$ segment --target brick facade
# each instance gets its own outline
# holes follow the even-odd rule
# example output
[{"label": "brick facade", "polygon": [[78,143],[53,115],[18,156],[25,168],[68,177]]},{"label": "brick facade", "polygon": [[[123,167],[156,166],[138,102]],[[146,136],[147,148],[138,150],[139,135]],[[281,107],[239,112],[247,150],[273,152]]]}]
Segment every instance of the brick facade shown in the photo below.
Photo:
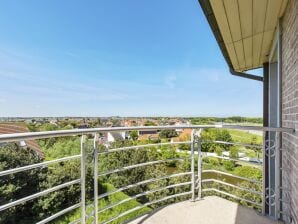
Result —
[{"label": "brick facade", "polygon": [[[281,22],[282,30],[282,126],[285,127],[294,128],[298,131],[298,62],[297,63],[298,54],[298,0],[289,0],[286,10]],[[285,189],[283,192],[283,200],[291,204],[283,203],[283,210],[286,214],[290,214],[291,218],[284,216],[285,223],[293,223],[298,224],[298,135],[297,131],[295,134],[283,134],[282,143],[282,162],[283,166],[282,179],[282,184]]]}]

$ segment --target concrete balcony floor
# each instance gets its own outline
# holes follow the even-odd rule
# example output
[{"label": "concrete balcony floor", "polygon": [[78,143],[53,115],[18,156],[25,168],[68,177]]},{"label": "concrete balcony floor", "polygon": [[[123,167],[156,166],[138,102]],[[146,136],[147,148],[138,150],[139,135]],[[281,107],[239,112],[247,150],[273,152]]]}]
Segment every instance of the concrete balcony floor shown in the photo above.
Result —
[{"label": "concrete balcony floor", "polygon": [[281,223],[272,220],[259,214],[255,210],[251,209],[241,206],[238,204],[221,198],[216,196],[210,196],[198,201],[194,202],[186,201],[170,205],[158,210],[151,214],[143,216],[129,223],[132,224],[266,224]]}]

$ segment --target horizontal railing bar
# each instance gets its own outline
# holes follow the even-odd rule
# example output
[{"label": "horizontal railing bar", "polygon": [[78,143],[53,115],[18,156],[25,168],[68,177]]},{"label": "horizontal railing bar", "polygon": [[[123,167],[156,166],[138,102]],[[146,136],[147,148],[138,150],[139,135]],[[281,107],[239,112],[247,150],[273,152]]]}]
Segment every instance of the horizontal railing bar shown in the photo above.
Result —
[{"label": "horizontal railing bar", "polygon": [[193,182],[189,181],[191,182],[185,182],[177,184],[175,184],[167,186],[154,189],[138,194],[125,199],[115,203],[109,205],[99,210],[99,213],[112,208],[117,206],[126,202],[137,198],[140,197],[153,193],[163,190],[178,187],[188,185],[189,185]]},{"label": "horizontal railing bar", "polygon": [[61,189],[72,185],[80,183],[80,179],[76,179],[78,180],[75,180],[59,185],[56,186],[40,192],[20,199],[6,204],[1,206],[0,207],[0,211],[7,209],[28,201],[42,196],[47,194]]},{"label": "horizontal railing bar", "polygon": [[205,156],[202,152],[202,154],[204,158],[211,157],[222,159],[227,160],[238,162],[246,163],[255,165],[256,166],[261,166],[261,163],[258,163],[249,161],[239,160],[241,159],[236,159],[228,157],[221,156],[215,155],[207,155]]},{"label": "horizontal railing bar", "polygon": [[107,175],[114,173],[115,173],[127,170],[140,167],[144,166],[157,164],[161,163],[177,161],[182,161],[185,159],[179,158],[176,158],[172,159],[160,160],[154,161],[143,163],[133,165],[124,167],[109,171],[104,172],[99,174],[98,177],[104,176]]},{"label": "horizontal railing bar", "polygon": [[261,208],[262,204],[248,200],[234,195],[220,190],[213,188],[209,188],[207,189],[202,189],[202,192],[214,191],[218,193],[223,194],[230,197],[234,198],[238,200],[242,200],[251,204],[255,204],[253,205],[260,206]]},{"label": "horizontal railing bar", "polygon": [[51,216],[47,218],[42,220],[42,221],[37,222],[36,224],[43,224],[47,223],[52,220],[62,215],[75,209],[81,206],[81,203],[78,203],[65,209],[58,212]]},{"label": "horizontal railing bar", "polygon": [[264,131],[281,132],[294,133],[295,131],[296,130],[292,128],[280,127],[272,127],[254,126],[250,126],[232,125],[223,125],[219,128],[230,129],[248,130],[259,131]]},{"label": "horizontal railing bar", "polygon": [[181,196],[192,194],[192,192],[190,191],[188,192],[180,193],[165,197],[161,199],[160,199],[150,202],[144,204],[131,209],[124,212],[106,221],[101,223],[101,224],[105,224],[109,223],[113,221],[130,213],[143,208],[147,206],[161,202],[169,199]]},{"label": "horizontal railing bar", "polygon": [[211,172],[220,174],[233,177],[240,179],[242,179],[253,183],[260,184],[263,182],[253,179],[251,179],[247,178],[232,174],[216,170],[203,170],[202,173],[204,173]]},{"label": "horizontal railing bar", "polygon": [[34,164],[21,167],[11,169],[3,171],[0,172],[0,176],[2,176],[12,174],[19,172],[20,172],[32,169],[41,167],[50,165],[51,164],[66,161],[79,158],[82,156],[80,155],[73,155],[75,156],[64,157],[59,159],[53,160],[48,161]]},{"label": "horizontal railing bar", "polygon": [[92,134],[100,132],[102,133],[109,132],[129,131],[136,130],[157,130],[180,129],[190,129],[213,128],[237,129],[246,130],[250,130],[269,131],[286,132],[291,133],[295,132],[295,129],[289,128],[275,128],[271,127],[251,126],[227,125],[183,125],[179,126],[148,126],[126,127],[120,127],[98,128],[75,129],[65,130],[52,131],[36,132],[19,133],[9,134],[4,134],[0,135],[0,143],[5,142],[11,142],[21,140],[36,139],[65,136],[70,136],[88,134]]},{"label": "horizontal railing bar", "polygon": [[136,149],[148,147],[152,147],[168,145],[185,144],[191,144],[191,141],[183,141],[181,142],[175,142],[159,143],[149,144],[143,145],[131,146],[119,148],[110,149],[106,151],[100,152],[97,154],[105,154],[121,151],[133,149]]},{"label": "horizontal railing bar", "polygon": [[183,172],[185,173],[181,173],[169,175],[161,177],[155,178],[150,179],[133,184],[123,187],[117,189],[100,195],[99,196],[98,198],[100,199],[108,196],[118,192],[132,188],[138,186],[149,183],[161,180],[170,178],[183,176],[192,174],[190,173],[192,172]]},{"label": "horizontal railing bar", "polygon": [[202,180],[202,183],[210,182],[214,182],[228,186],[239,189],[245,191],[247,191],[254,194],[262,195],[262,192],[255,191],[250,189],[241,187],[233,184],[227,183],[226,182],[214,179],[204,179],[206,180]]},{"label": "horizontal railing bar", "polygon": [[238,142],[234,142],[218,141],[215,140],[215,141],[210,140],[212,141],[206,140],[202,140],[202,143],[215,143],[229,145],[235,145],[249,147],[259,148],[263,148],[263,146],[262,145],[248,144]]}]

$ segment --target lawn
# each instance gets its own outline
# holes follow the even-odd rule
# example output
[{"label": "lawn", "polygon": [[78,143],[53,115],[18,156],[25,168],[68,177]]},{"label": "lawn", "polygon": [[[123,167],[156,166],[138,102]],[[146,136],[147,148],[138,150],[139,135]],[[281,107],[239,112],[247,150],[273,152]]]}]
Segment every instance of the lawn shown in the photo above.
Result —
[{"label": "lawn", "polygon": [[250,144],[254,136],[256,139],[256,144],[262,145],[263,137],[259,135],[247,132],[248,131],[235,130],[231,130],[230,128],[229,133],[230,133],[232,137],[234,142],[238,142],[243,143]]}]

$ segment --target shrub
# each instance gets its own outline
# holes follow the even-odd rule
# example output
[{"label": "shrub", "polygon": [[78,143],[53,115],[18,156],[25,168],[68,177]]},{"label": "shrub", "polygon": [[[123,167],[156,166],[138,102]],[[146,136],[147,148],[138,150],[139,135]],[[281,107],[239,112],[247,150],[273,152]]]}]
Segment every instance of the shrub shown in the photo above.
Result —
[{"label": "shrub", "polygon": [[228,160],[224,160],[222,163],[225,169],[229,171],[230,171],[234,170],[235,166],[235,162],[233,161]]}]

